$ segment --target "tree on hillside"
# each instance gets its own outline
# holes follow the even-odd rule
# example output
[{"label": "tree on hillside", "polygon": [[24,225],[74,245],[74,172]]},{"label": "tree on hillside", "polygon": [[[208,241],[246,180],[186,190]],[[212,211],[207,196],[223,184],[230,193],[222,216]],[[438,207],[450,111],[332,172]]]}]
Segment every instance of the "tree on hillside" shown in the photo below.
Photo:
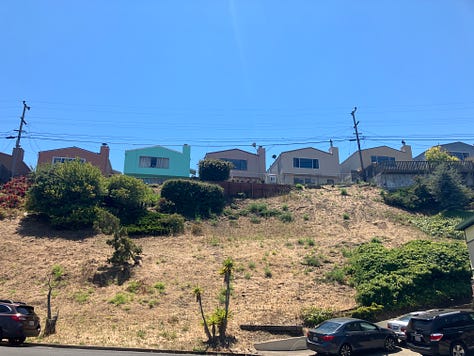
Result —
[{"label": "tree on hillside", "polygon": [[151,199],[153,193],[151,190],[143,181],[136,178],[124,175],[114,175],[106,180],[106,194],[105,198],[106,208],[119,218],[122,223],[126,223],[133,222],[141,213],[145,211],[146,205]]},{"label": "tree on hillside", "polygon": [[463,208],[472,200],[472,191],[463,184],[461,176],[455,168],[451,167],[445,163],[438,166],[433,173],[427,180],[427,186],[431,194],[438,206],[439,210],[454,208]]},{"label": "tree on hillside", "polygon": [[87,227],[91,227],[95,218],[96,208],[103,199],[104,191],[104,180],[99,169],[93,166],[89,163],[83,163],[78,160],[73,161],[40,166],[32,174],[32,185],[27,194],[26,207],[28,211],[41,214],[47,217],[54,227],[71,229]]},{"label": "tree on hillside", "polygon": [[456,157],[451,155],[445,150],[440,146],[436,146],[432,147],[425,152],[425,157],[427,161],[436,162],[445,162],[454,161],[458,161],[460,160]]},{"label": "tree on hillside", "polygon": [[214,159],[207,159],[199,161],[199,176],[200,180],[207,181],[226,181],[230,175],[230,171],[233,167],[232,163],[227,161]]}]

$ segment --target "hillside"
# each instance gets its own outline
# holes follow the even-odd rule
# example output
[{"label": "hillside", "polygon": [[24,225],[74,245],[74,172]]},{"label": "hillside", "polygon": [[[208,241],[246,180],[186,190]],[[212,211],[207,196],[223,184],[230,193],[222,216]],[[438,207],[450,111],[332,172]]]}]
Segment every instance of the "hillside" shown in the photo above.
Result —
[{"label": "hillside", "polygon": [[[140,266],[135,267],[129,279],[121,285],[107,268],[106,260],[112,252],[105,235],[94,235],[88,231],[56,231],[28,218],[19,218],[0,221],[0,229],[3,242],[0,252],[0,297],[26,301],[34,305],[43,322],[46,316],[47,277],[53,266],[61,266],[64,271],[61,284],[53,292],[53,311],[59,310],[57,333],[39,342],[91,345],[113,345],[167,349],[203,349],[202,342],[205,338],[197,304],[193,295],[195,285],[202,286],[204,310],[210,314],[218,304],[218,295],[224,284],[218,270],[226,257],[233,258],[236,265],[231,302],[232,317],[227,331],[237,339],[232,350],[253,351],[253,343],[275,337],[264,333],[241,332],[239,324],[276,324],[287,325],[302,324],[299,316],[303,307],[314,306],[341,310],[354,307],[354,290],[349,287],[322,281],[325,273],[344,262],[342,251],[378,236],[386,246],[397,246],[412,239],[427,238],[424,234],[407,223],[407,213],[385,205],[381,200],[379,189],[366,186],[345,187],[348,194],[343,196],[339,187],[332,187],[292,192],[288,195],[257,201],[269,207],[289,212],[295,220],[284,223],[275,217],[258,219],[252,215],[236,217],[238,212],[256,201],[246,200],[238,201],[228,210],[233,213],[233,219],[223,216],[216,220],[188,224],[184,235],[171,237],[148,237],[135,240],[143,249],[143,260]],[[309,255],[321,262],[319,268],[302,264]],[[117,302],[124,298],[124,304],[115,305],[109,301],[115,298]]]}]

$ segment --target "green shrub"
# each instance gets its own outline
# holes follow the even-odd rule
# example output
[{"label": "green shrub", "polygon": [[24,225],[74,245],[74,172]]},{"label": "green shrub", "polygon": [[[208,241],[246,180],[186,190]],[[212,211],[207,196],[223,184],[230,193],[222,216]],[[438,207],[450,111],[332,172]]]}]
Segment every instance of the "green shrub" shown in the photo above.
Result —
[{"label": "green shrub", "polygon": [[117,293],[114,297],[109,300],[109,303],[113,304],[116,306],[122,305],[127,303],[130,301],[130,297],[127,294],[123,293]]},{"label": "green shrub", "polygon": [[311,253],[304,256],[302,263],[304,265],[314,267],[318,267],[322,264],[320,259],[319,256],[318,256],[313,253]]},{"label": "green shrub", "polygon": [[334,267],[333,269],[325,274],[325,280],[329,282],[336,282],[340,284],[345,284],[345,280],[346,276],[344,269],[339,267]]},{"label": "green shrub", "polygon": [[143,284],[141,281],[131,281],[128,285],[126,289],[126,291],[131,293],[133,294],[137,294],[140,290],[142,288]]},{"label": "green shrub", "polygon": [[229,178],[230,172],[234,165],[230,162],[222,160],[210,159],[204,159],[199,162],[198,172],[200,180],[207,181],[225,181]]},{"label": "green shrub", "polygon": [[129,224],[142,214],[146,207],[152,200],[153,191],[141,180],[127,175],[114,175],[106,179],[106,196],[104,197],[105,207],[121,220],[122,224]]},{"label": "green shrub", "polygon": [[28,211],[41,214],[49,218],[52,225],[58,228],[73,229],[88,227],[92,227],[95,217],[96,209],[103,200],[104,192],[104,179],[99,169],[93,166],[89,163],[83,163],[78,160],[51,165],[44,165],[39,167],[32,174],[32,187],[27,191],[26,207]]},{"label": "green shrub", "polygon": [[298,183],[295,185],[295,189],[298,190],[304,190],[304,186],[300,183]]},{"label": "green shrub", "polygon": [[360,246],[351,254],[347,268],[347,272],[350,277],[350,282],[356,287],[356,301],[363,306],[369,306],[373,303],[384,305],[386,309],[417,308],[431,306],[442,305],[455,302],[462,303],[470,299],[471,295],[469,258],[466,245],[461,243],[442,243],[421,240],[408,242],[399,248],[387,249],[380,243],[376,242],[367,243]]},{"label": "green shrub", "polygon": [[324,309],[316,307],[309,307],[304,309],[303,309],[301,313],[301,317],[303,321],[303,325],[306,327],[313,327],[319,324],[324,321],[335,317],[335,312],[332,310]]},{"label": "green shrub", "polygon": [[460,240],[464,240],[464,232],[456,230],[456,226],[463,220],[460,218],[450,218],[446,217],[441,214],[437,214],[433,216],[417,215],[410,219],[411,223],[427,234],[434,237],[440,237],[451,238]]},{"label": "green shrub", "polygon": [[176,212],[190,218],[200,217],[207,218],[214,214],[218,215],[222,213],[225,204],[225,200],[223,192],[223,188],[217,185],[188,180],[168,180],[163,185],[161,192],[162,197],[174,203],[176,207]]},{"label": "green shrub", "polygon": [[384,310],[384,306],[376,304],[377,303],[373,303],[369,306],[362,306],[353,311],[351,315],[353,318],[357,318],[366,320],[371,321],[376,321],[377,319],[378,314]]},{"label": "green shrub", "polygon": [[161,236],[176,235],[184,232],[184,219],[181,215],[175,214],[167,215],[169,214],[163,214],[156,212],[148,211],[132,225],[128,225],[127,229],[129,236],[146,235]]},{"label": "green shrub", "polygon": [[285,212],[280,215],[279,214],[279,218],[282,222],[287,223],[292,222],[294,219],[291,213],[289,212]]}]

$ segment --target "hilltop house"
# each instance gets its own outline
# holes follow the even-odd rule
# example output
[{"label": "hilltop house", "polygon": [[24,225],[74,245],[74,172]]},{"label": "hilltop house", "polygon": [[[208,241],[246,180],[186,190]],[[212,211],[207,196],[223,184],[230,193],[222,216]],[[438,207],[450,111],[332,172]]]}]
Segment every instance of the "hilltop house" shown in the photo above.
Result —
[{"label": "hilltop house", "polygon": [[216,159],[231,162],[233,165],[233,169],[231,169],[229,178],[234,181],[240,181],[244,180],[249,181],[265,181],[266,168],[265,151],[264,147],[258,146],[256,154],[238,149],[233,149],[206,153],[205,159]]},{"label": "hilltop house", "polygon": [[30,168],[25,164],[23,160],[24,156],[24,150],[20,147],[15,147],[12,152],[12,156],[4,153],[0,153],[0,184],[8,182],[12,177],[23,176],[30,174]]},{"label": "hilltop house", "polygon": [[110,150],[107,144],[103,143],[100,148],[100,153],[93,152],[77,147],[72,147],[49,150],[39,152],[37,164],[39,166],[43,164],[52,164],[75,160],[79,160],[82,162],[87,162],[100,169],[101,173],[106,177],[116,173],[112,168],[109,158],[109,154]]},{"label": "hilltop house", "polygon": [[[451,143],[438,145],[445,151],[451,155],[457,157],[462,161],[469,160],[474,160],[474,146],[472,145],[461,142],[460,141]],[[419,161],[426,161],[425,155],[426,151],[419,155],[414,158],[414,160]]]},{"label": "hilltop house", "polygon": [[[341,173],[344,175],[351,174],[355,179],[361,172],[361,155],[362,159],[363,169],[366,173],[370,167],[382,163],[386,164],[391,162],[406,161],[412,161],[412,153],[411,146],[407,145],[402,141],[403,145],[400,150],[394,149],[387,146],[382,146],[361,150],[359,156],[359,151],[356,151],[341,163]],[[370,169],[369,174],[370,176]]]},{"label": "hilltop house", "polygon": [[274,178],[276,184],[308,184],[312,185],[325,184],[333,184],[340,181],[339,154],[338,148],[331,146],[329,152],[325,152],[311,147],[283,152],[279,155],[269,168],[268,173],[269,177]]},{"label": "hilltop house", "polygon": [[125,151],[124,174],[138,178],[149,184],[160,183],[168,179],[175,178],[189,178],[190,174],[190,157],[191,149],[189,145],[184,144],[181,152],[160,146],[155,146],[130,150]]}]

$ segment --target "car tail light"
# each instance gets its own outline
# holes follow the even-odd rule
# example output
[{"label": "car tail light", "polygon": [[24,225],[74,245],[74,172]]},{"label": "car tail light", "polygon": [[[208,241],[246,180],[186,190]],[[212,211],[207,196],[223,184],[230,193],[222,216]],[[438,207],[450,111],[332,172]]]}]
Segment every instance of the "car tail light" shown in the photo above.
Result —
[{"label": "car tail light", "polygon": [[14,314],[16,315],[12,315],[11,317],[13,320],[18,322],[27,320],[26,317],[25,317],[20,314]]},{"label": "car tail light", "polygon": [[435,333],[430,335],[430,341],[432,341],[437,342],[441,340],[443,336],[443,334],[439,333]]},{"label": "car tail light", "polygon": [[324,335],[321,339],[324,341],[330,341],[334,340],[335,336],[333,335]]},{"label": "car tail light", "polygon": [[406,333],[406,327],[401,327],[400,331],[401,329],[401,332]]}]

